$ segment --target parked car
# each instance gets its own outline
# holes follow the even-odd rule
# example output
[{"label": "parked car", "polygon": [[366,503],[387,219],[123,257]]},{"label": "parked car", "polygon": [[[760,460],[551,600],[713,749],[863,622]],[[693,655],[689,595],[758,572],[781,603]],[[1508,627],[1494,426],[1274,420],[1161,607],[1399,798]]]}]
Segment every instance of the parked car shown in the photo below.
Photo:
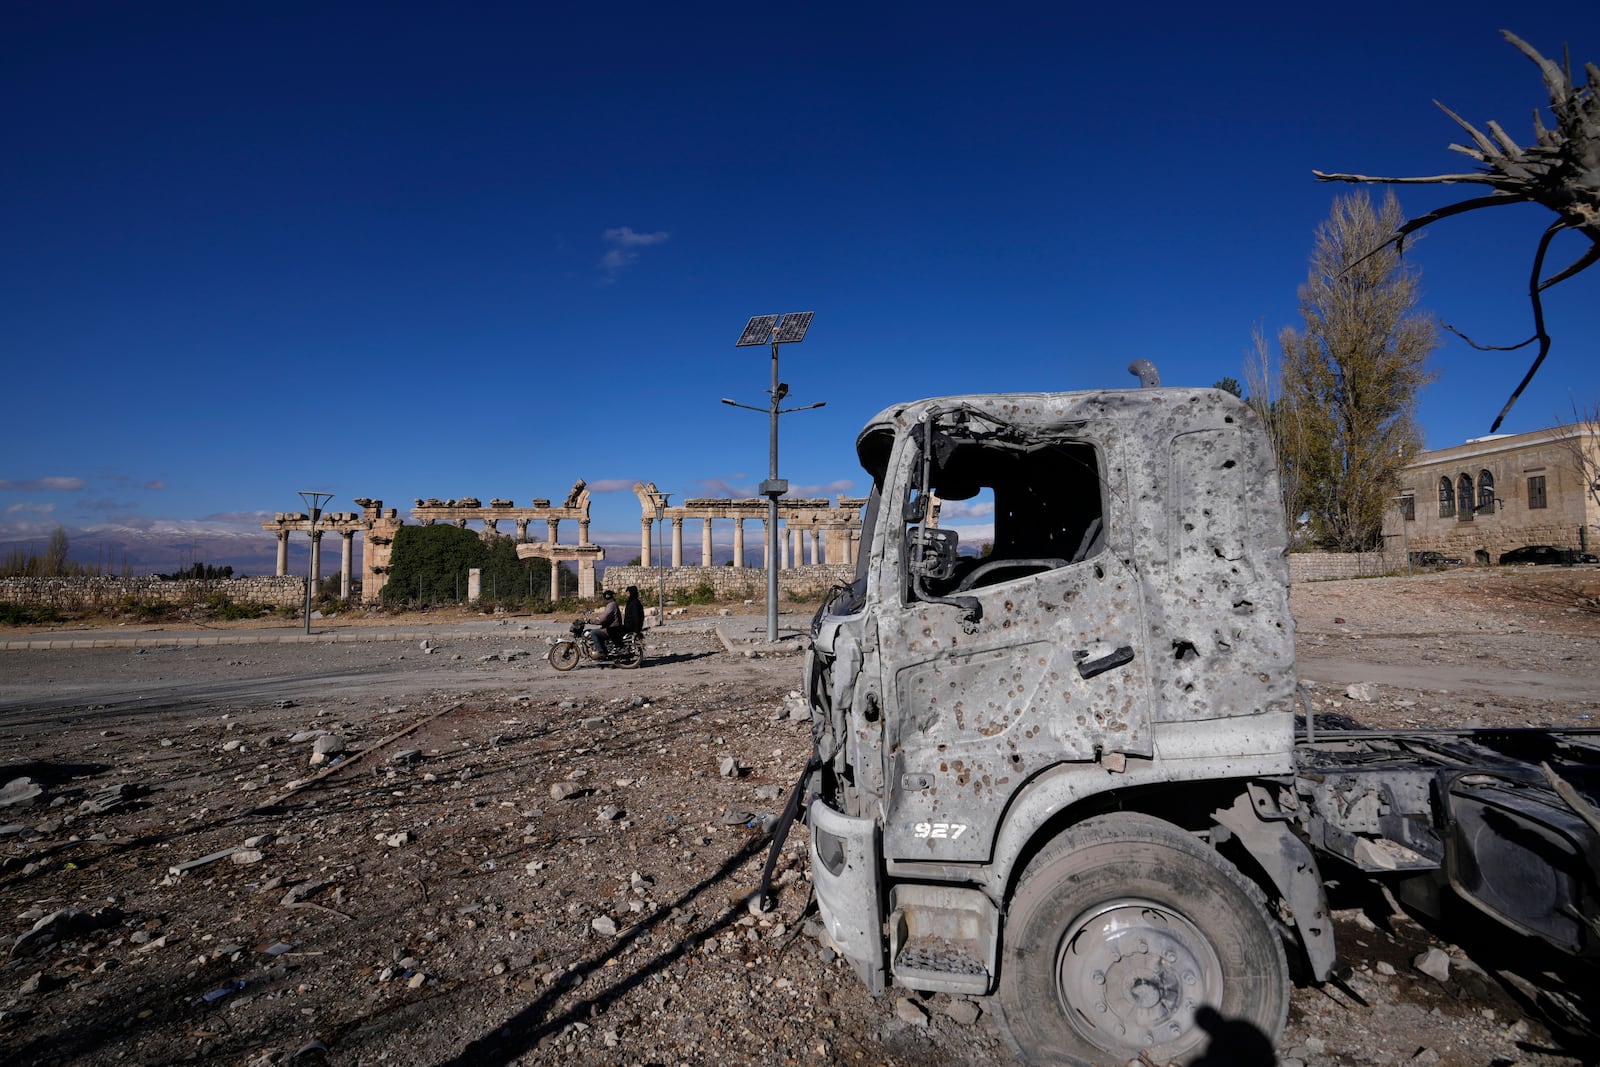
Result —
[{"label": "parked car", "polygon": [[1576,563],[1592,561],[1595,557],[1589,554],[1549,545],[1533,545],[1518,548],[1502,554],[1499,558],[1499,565],[1562,565],[1569,566]]},{"label": "parked car", "polygon": [[1459,566],[1463,564],[1463,559],[1455,557],[1448,557],[1436,551],[1420,551],[1409,554],[1413,566],[1430,567]]}]

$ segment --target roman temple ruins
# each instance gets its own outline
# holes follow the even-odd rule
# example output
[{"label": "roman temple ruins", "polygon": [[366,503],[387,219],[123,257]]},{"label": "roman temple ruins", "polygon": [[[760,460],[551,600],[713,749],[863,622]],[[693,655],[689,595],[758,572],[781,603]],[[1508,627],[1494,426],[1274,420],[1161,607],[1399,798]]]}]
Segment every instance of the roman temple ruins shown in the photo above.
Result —
[{"label": "roman temple ruins", "polygon": [[[636,483],[632,489],[640,504],[640,548],[637,565],[607,568],[608,583],[616,587],[670,574],[673,587],[706,581],[722,586],[743,581],[753,589],[769,555],[776,552],[780,574],[805,571],[823,587],[852,571],[860,545],[863,497],[779,499],[777,531],[768,529],[768,501],[764,498],[697,498],[672,506],[652,483]],[[522,508],[510,500],[416,498],[409,515],[420,525],[448,522],[464,529],[481,523],[481,537],[513,536],[520,558],[543,558],[552,562],[550,598],[559,600],[557,563],[573,563],[577,569],[579,597],[589,598],[597,594],[597,565],[606,560],[605,548],[590,541],[590,492],[581,478],[559,505],[538,497]],[[288,547],[292,534],[311,536],[310,572],[313,583],[322,578],[322,538],[331,533],[340,536],[341,596],[350,597],[357,535],[361,536],[361,597],[375,601],[387,581],[393,538],[404,522],[395,508],[385,508],[381,499],[355,498],[361,512],[322,512],[314,523],[305,512],[280,512],[261,526],[277,538],[276,575],[288,574]],[[716,529],[731,524],[731,555],[719,561]],[[759,557],[753,564],[747,549],[746,523],[758,523]],[[699,533],[697,550],[685,561],[685,526]],[[577,524],[577,541],[564,544],[559,537],[562,521]]]}]

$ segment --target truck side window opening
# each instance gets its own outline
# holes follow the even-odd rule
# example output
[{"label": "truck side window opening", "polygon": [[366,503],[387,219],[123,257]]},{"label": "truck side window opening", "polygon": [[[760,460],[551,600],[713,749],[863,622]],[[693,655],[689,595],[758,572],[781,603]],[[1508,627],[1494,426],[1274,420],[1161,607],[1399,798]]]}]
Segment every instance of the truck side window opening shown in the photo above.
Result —
[{"label": "truck side window opening", "polygon": [[1104,515],[1099,462],[1093,445],[1082,442],[1033,443],[1026,446],[990,441],[959,443],[932,473],[932,491],[943,503],[940,524],[950,521],[951,502],[976,500],[992,506],[993,529],[989,554],[979,557],[983,538],[963,547],[955,575],[940,592],[986,587],[1087,559],[1103,550]]}]

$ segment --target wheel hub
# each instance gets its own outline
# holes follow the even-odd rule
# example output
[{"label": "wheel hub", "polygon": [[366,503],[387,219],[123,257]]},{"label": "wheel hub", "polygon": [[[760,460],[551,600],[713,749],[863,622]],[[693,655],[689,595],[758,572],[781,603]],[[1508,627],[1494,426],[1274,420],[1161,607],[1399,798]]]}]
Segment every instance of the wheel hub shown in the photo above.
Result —
[{"label": "wheel hub", "polygon": [[1146,901],[1119,901],[1100,906],[1077,920],[1063,938],[1056,963],[1057,991],[1064,1013],[1083,1036],[1107,1051],[1133,1053],[1180,1040],[1194,1028],[1194,1013],[1201,1005],[1221,1003],[1221,965],[1213,949],[1197,928],[1181,915]]}]

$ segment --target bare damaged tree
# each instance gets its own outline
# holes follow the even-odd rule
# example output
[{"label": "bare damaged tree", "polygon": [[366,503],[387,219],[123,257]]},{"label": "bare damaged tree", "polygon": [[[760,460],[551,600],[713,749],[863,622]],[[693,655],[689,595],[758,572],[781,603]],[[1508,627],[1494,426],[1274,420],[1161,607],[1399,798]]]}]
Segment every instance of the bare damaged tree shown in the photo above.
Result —
[{"label": "bare damaged tree", "polygon": [[[1296,458],[1305,448],[1304,427],[1299,410],[1284,400],[1281,376],[1276,370],[1263,327],[1258,323],[1252,327],[1252,351],[1247,356],[1243,371],[1248,403],[1260,416],[1277,460],[1279,481],[1286,527],[1293,543],[1298,533],[1298,517],[1301,505],[1301,489],[1299,467]],[[1282,344],[1292,343],[1295,336],[1291,327],[1287,335],[1279,337]]]},{"label": "bare damaged tree", "polygon": [[[1519,203],[1537,203],[1555,212],[1559,218],[1543,234],[1536,250],[1528,289],[1534,320],[1534,336],[1511,346],[1480,345],[1451,328],[1466,341],[1481,350],[1512,351],[1537,341],[1540,347],[1534,360],[1489,430],[1495,433],[1547,355],[1552,341],[1545,329],[1541,292],[1600,261],[1600,67],[1588,62],[1585,67],[1589,81],[1580,91],[1572,80],[1570,55],[1560,68],[1510,31],[1502,30],[1501,35],[1540,68],[1556,124],[1553,129],[1546,128],[1537,110],[1534,117],[1536,144],[1523,149],[1495,121],[1488,122],[1489,136],[1482,133],[1442,103],[1434,103],[1467,132],[1476,147],[1452,144],[1448,147],[1480,162],[1482,169],[1469,173],[1400,178],[1313,171],[1318,180],[1384,184],[1471,183],[1492,186],[1493,192],[1435,210],[1398,226],[1381,247],[1403,248],[1404,239],[1432,222],[1480,208]],[[1545,254],[1556,235],[1570,229],[1588,238],[1590,246],[1577,260],[1551,277],[1543,278]]]},{"label": "bare damaged tree", "polygon": [[1439,343],[1432,319],[1417,312],[1418,280],[1392,246],[1368,252],[1401,223],[1401,209],[1392,191],[1376,213],[1366,192],[1336,198],[1329,218],[1318,227],[1309,278],[1299,291],[1304,333],[1286,327],[1280,334],[1285,427],[1293,427],[1283,463],[1294,472],[1298,493],[1291,516],[1305,515],[1318,544],[1347,553],[1381,548],[1384,512],[1397,484],[1398,472],[1420,448],[1421,436],[1415,420],[1416,394],[1430,379],[1424,362]]}]

